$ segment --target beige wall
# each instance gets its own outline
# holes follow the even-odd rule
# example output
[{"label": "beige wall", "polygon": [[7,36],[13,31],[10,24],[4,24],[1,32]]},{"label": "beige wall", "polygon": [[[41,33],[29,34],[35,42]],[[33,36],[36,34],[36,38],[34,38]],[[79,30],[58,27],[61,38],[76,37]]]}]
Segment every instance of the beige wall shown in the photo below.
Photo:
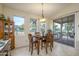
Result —
[{"label": "beige wall", "polygon": [[0,13],[1,15],[3,11],[2,10],[2,5],[0,3]]},{"label": "beige wall", "polygon": [[75,44],[76,48],[78,48],[79,50],[79,12],[77,13],[75,13],[75,38],[76,46]]}]

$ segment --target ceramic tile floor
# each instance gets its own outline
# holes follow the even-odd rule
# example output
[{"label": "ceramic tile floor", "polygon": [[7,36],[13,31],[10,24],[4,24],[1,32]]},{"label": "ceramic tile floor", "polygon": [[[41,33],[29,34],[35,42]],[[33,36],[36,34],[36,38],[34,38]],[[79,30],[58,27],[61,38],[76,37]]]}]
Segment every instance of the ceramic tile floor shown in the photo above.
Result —
[{"label": "ceramic tile floor", "polygon": [[[53,46],[52,51],[52,53],[49,48],[48,50],[48,54],[46,54],[45,49],[44,47],[42,50],[40,48],[40,53],[41,54],[37,55],[37,51],[35,49],[32,55],[33,56],[79,56],[79,50],[75,48],[65,45],[60,43],[54,42],[54,48]],[[29,47],[21,47],[23,48],[18,48],[11,51],[11,55],[14,56],[31,56],[30,52],[29,51]]]}]

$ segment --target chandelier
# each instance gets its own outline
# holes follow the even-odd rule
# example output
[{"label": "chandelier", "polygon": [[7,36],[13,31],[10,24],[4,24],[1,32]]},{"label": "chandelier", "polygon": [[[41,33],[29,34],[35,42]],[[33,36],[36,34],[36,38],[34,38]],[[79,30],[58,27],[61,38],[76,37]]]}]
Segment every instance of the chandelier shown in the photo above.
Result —
[{"label": "chandelier", "polygon": [[43,3],[41,4],[42,8],[42,19],[40,19],[40,22],[44,22],[46,19],[44,17],[44,4]]}]

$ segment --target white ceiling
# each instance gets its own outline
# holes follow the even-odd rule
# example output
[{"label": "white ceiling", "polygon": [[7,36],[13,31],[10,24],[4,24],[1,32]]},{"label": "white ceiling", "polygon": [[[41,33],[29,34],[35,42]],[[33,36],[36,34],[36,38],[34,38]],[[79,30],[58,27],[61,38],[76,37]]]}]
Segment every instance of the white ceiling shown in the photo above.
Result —
[{"label": "white ceiling", "polygon": [[[36,16],[41,16],[42,11],[41,13],[42,6],[41,3],[7,3],[3,5],[5,6],[19,10],[30,13],[31,14],[38,15]],[[43,7],[44,7],[44,13],[45,17],[49,16],[48,17],[52,16],[61,10],[65,8],[71,4],[65,3],[67,4],[63,3],[45,3]]]}]

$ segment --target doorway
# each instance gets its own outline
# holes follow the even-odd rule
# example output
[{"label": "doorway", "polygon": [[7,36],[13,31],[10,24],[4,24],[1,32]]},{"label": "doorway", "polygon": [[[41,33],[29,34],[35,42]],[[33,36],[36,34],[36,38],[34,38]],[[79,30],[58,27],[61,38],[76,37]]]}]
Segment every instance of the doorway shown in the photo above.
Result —
[{"label": "doorway", "polygon": [[21,47],[26,46],[26,41],[24,31],[24,18],[16,16],[12,17],[14,18],[15,26],[15,42],[16,48],[17,48]]}]

